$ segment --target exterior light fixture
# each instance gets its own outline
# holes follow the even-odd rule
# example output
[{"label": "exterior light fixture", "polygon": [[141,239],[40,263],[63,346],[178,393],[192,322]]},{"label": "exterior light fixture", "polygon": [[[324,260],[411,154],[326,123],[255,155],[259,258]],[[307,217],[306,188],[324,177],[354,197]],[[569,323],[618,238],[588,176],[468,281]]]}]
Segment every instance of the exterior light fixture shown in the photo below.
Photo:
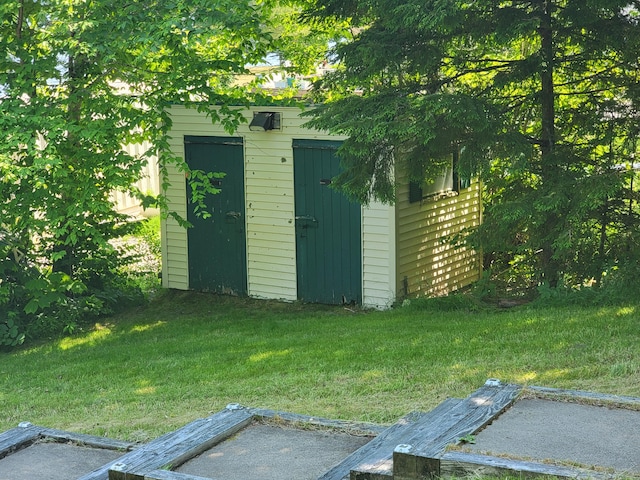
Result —
[{"label": "exterior light fixture", "polygon": [[254,112],[253,118],[248,128],[252,131],[259,131],[280,130],[280,122],[281,118],[280,113],[276,112]]}]

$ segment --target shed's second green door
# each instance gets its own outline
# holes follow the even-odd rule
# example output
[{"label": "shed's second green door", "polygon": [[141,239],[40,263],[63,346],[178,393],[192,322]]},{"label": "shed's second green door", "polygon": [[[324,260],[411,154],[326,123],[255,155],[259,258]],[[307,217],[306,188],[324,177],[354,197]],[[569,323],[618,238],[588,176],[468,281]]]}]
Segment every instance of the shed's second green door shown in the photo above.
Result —
[{"label": "shed's second green door", "polygon": [[345,196],[330,187],[331,179],[340,173],[340,162],[335,153],[341,142],[310,140],[294,140],[294,172],[295,194],[297,284],[299,300],[330,304],[361,303],[362,295],[361,276],[361,206],[348,200]]},{"label": "shed's second green door", "polygon": [[242,138],[185,136],[185,158],[190,169],[208,172],[224,172],[224,178],[213,180],[214,186],[220,190],[216,195],[206,195],[205,202],[210,217],[204,218],[195,215],[193,211],[191,187],[187,181],[188,211],[188,221],[194,226],[188,230],[189,284],[191,289],[243,296],[247,291],[244,180],[244,159]]}]

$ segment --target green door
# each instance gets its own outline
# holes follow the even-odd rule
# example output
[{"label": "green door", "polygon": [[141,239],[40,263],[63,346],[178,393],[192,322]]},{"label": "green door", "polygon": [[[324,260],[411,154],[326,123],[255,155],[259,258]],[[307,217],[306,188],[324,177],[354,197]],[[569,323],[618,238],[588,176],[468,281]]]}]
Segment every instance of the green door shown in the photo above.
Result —
[{"label": "green door", "polygon": [[305,301],[329,304],[360,303],[362,299],[361,250],[361,206],[330,187],[331,181],[340,171],[340,162],[335,153],[341,142],[309,140],[293,140],[294,160],[296,247],[298,298]]},{"label": "green door", "polygon": [[247,291],[244,180],[244,159],[242,138],[185,136],[185,158],[190,169],[208,172],[224,172],[224,178],[212,180],[214,186],[221,191],[215,195],[207,194],[205,201],[210,217],[204,218],[194,215],[191,197],[191,188],[187,180],[188,221],[194,226],[188,230],[189,283],[191,289],[236,295],[245,295]]}]

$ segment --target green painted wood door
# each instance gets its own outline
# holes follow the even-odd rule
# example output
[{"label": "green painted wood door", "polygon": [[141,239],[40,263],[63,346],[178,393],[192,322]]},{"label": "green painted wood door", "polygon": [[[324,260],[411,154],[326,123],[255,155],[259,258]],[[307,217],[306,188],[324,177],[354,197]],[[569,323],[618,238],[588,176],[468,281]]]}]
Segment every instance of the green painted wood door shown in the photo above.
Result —
[{"label": "green painted wood door", "polygon": [[331,179],[340,172],[340,162],[335,153],[341,142],[310,140],[294,140],[294,165],[297,280],[298,298],[305,301],[329,304],[358,303],[362,302],[361,206],[348,200],[347,197],[331,188]]},{"label": "green painted wood door", "polygon": [[188,221],[194,225],[188,231],[189,285],[191,289],[236,295],[246,295],[247,289],[244,179],[244,158],[242,138],[185,136],[185,156],[188,167],[206,172],[224,172],[224,178],[212,180],[213,185],[221,191],[216,194],[207,194],[205,201],[210,217],[203,218],[194,214],[192,200],[192,190],[187,180]]}]

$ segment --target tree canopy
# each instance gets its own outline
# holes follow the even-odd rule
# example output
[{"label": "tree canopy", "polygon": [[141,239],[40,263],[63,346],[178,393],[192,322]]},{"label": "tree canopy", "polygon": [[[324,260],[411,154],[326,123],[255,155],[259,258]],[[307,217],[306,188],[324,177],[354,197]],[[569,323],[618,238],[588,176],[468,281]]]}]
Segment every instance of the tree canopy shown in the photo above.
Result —
[{"label": "tree canopy", "polygon": [[638,149],[639,72],[638,67],[640,2],[625,0],[514,0],[510,1],[406,0],[319,0],[309,13],[316,17],[349,19],[355,36],[336,45],[335,53],[340,69],[317,85],[316,97],[320,104],[309,124],[351,137],[341,150],[345,171],[339,179],[341,187],[364,202],[372,197],[393,202],[395,193],[394,172],[401,168],[413,180],[430,179],[442,171],[444,159],[458,151],[462,172],[477,174],[484,182],[487,202],[483,225],[466,240],[507,263],[523,258],[535,268],[535,281],[556,286],[561,279],[577,285],[592,278],[599,282],[604,271],[621,266],[640,254],[635,233],[638,227],[638,199],[633,187]]},{"label": "tree canopy", "polygon": [[[39,295],[41,302],[30,302],[29,313],[35,313],[51,303],[61,291],[67,296],[90,287],[101,289],[119,260],[117,251],[109,242],[125,224],[123,216],[115,211],[111,196],[114,191],[130,192],[148,158],[161,151],[162,166],[175,161],[185,168],[183,160],[172,156],[167,147],[172,122],[166,106],[177,103],[206,112],[214,122],[222,122],[230,132],[244,119],[240,111],[252,101],[263,101],[257,85],[236,83],[237,75],[248,73],[247,66],[261,62],[273,50],[294,58],[295,49],[288,40],[297,34],[289,18],[298,14],[296,2],[233,0],[206,1],[202,0],[5,0],[0,7],[0,127],[4,137],[0,141],[0,313],[23,311],[17,297]],[[305,52],[292,67],[307,68],[321,52],[314,43],[327,44],[320,31],[306,37]],[[19,278],[17,271],[25,272],[28,265],[29,277],[43,275],[46,288]],[[122,147],[147,142],[153,147],[140,155],[131,154]],[[36,292],[52,288],[49,298]],[[166,203],[160,195],[159,203],[167,214]]]}]

